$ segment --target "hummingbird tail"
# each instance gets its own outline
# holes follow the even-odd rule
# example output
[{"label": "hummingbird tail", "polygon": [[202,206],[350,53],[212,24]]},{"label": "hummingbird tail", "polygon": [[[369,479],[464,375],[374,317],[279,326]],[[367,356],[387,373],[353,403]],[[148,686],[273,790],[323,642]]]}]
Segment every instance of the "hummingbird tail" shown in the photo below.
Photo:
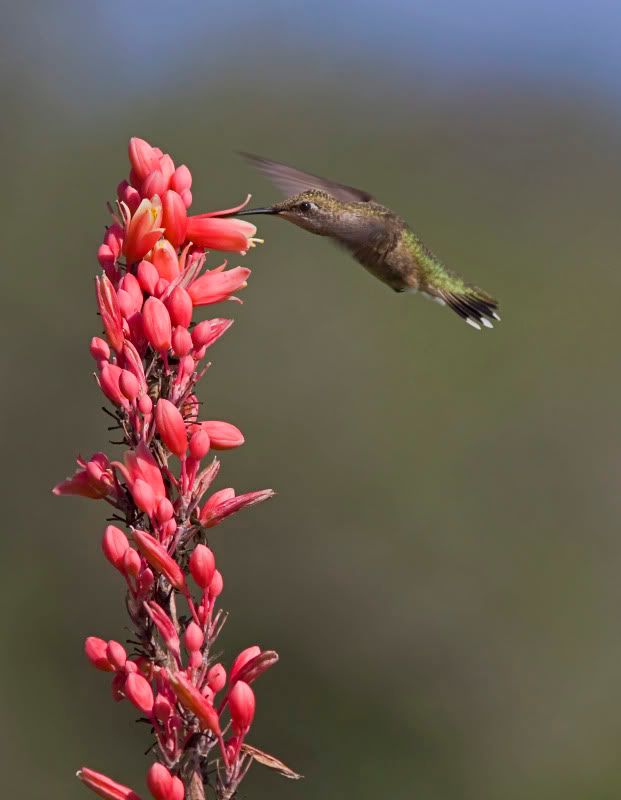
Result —
[{"label": "hummingbird tail", "polygon": [[500,321],[500,317],[497,312],[498,304],[491,296],[474,286],[467,286],[457,291],[443,290],[434,292],[432,296],[441,303],[448,306],[471,326],[478,330],[482,327],[493,328],[493,320]]}]

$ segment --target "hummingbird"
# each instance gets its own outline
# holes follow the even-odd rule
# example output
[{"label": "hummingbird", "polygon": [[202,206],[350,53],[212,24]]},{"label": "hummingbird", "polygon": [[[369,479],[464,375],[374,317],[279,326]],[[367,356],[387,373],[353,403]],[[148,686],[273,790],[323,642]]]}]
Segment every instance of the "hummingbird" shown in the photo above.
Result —
[{"label": "hummingbird", "polygon": [[278,216],[314,234],[329,237],[343,247],[374,276],[397,292],[419,292],[452,310],[475,329],[493,328],[492,320],[500,320],[497,301],[488,294],[450,271],[429,249],[401,217],[374,199],[368,192],[301,171],[285,164],[246,153],[241,154],[286,195],[286,199],[269,207],[254,208],[236,212],[234,216],[265,214]]}]

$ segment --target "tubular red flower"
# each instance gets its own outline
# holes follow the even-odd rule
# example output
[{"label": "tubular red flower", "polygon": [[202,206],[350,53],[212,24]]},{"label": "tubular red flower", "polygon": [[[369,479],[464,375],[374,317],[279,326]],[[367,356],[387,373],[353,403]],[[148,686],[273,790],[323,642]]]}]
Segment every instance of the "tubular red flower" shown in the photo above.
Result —
[{"label": "tubular red flower", "polygon": [[223,272],[208,271],[191,284],[188,291],[194,306],[213,304],[230,298],[236,290],[246,287],[246,282],[250,272],[248,268],[237,267]]},{"label": "tubular red flower", "polygon": [[182,570],[174,559],[169,555],[164,547],[152,536],[144,531],[138,530],[133,530],[133,537],[139,550],[152,567],[159,573],[165,576],[172,586],[180,591],[185,590],[185,579]]},{"label": "tubular red flower", "polygon": [[245,507],[250,506],[271,498],[274,494],[273,490],[262,490],[231,497],[225,497],[216,492],[205,504],[201,510],[200,515],[200,521],[206,527],[213,527],[218,524],[225,518],[235,513]]},{"label": "tubular red flower", "polygon": [[188,439],[184,421],[180,412],[176,406],[167,399],[160,398],[156,406],[155,413],[156,426],[161,439],[169,450],[180,458],[184,457],[187,451],[188,445]]},{"label": "tubular red flower", "polygon": [[221,736],[221,732],[219,720],[217,712],[211,704],[189,680],[182,672],[177,672],[169,676],[170,683],[181,705],[196,716],[202,728],[211,731],[217,736]]},{"label": "tubular red flower", "polygon": [[162,206],[159,198],[156,194],[151,200],[144,198],[126,225],[123,251],[126,256],[129,265],[143,258],[154,246],[165,230],[161,227],[162,213]]},{"label": "tubular red flower", "polygon": [[194,345],[197,349],[205,349],[209,347],[213,344],[232,326],[234,320],[217,318],[219,319],[206,320],[197,324],[192,331],[192,338]]},{"label": "tubular red flower", "polygon": [[201,248],[231,252],[245,253],[253,246],[253,238],[257,230],[254,225],[243,220],[215,218],[207,215],[196,215],[187,217],[186,240]]},{"label": "tubular red flower", "polygon": [[96,277],[96,288],[97,302],[100,314],[109,344],[117,353],[121,351],[124,342],[123,323],[115,290],[107,276]]},{"label": "tubular red flower", "polygon": [[128,787],[121,784],[104,775],[86,767],[82,767],[77,773],[77,777],[89,788],[97,795],[105,800],[140,800],[140,797],[132,790]]},{"label": "tubular red flower", "polygon": [[75,495],[93,499],[101,499],[107,497],[111,492],[113,481],[112,471],[107,457],[101,452],[93,455],[87,463],[78,459],[78,464],[82,467],[71,477],[54,486],[53,493],[58,496],[63,495]]},{"label": "tubular red flower", "polygon": [[155,800],[173,800],[173,794],[174,788],[172,775],[164,765],[156,762],[152,764],[147,773],[147,785],[152,795]]}]

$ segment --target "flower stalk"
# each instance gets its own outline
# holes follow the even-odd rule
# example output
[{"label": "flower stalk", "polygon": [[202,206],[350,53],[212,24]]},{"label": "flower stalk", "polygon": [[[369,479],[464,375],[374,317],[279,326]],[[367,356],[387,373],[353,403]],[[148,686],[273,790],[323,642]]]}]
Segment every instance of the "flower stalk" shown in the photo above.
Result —
[{"label": "flower stalk", "polygon": [[[211,452],[237,448],[245,442],[242,432],[231,422],[201,419],[196,385],[207,370],[206,353],[233,323],[228,318],[194,320],[196,308],[232,299],[246,284],[251,271],[243,267],[206,269],[206,248],[245,253],[256,243],[256,228],[245,221],[223,218],[228,211],[190,215],[192,175],[185,165],[176,167],[170,155],[135,137],[129,142],[130,175],[118,185],[112,222],[97,253],[102,272],[96,279],[96,301],[103,331],[90,342],[96,378],[122,439],[123,454],[114,461],[102,452],[78,461],[77,472],[53,488],[56,495],[74,495],[105,501],[114,511],[101,543],[104,558],[122,577],[132,632],[131,646],[91,635],[85,640],[85,655],[94,667],[110,674],[113,700],[131,702],[151,728],[154,761],[145,774],[148,791],[155,800],[203,800],[208,787],[218,800],[233,797],[253,761],[273,766],[288,777],[299,777],[274,758],[249,745],[246,740],[254,719],[256,700],[251,683],[278,660],[277,654],[252,645],[236,657],[229,673],[214,655],[214,647],[227,615],[216,605],[225,585],[206,533],[227,517],[273,496],[270,489],[237,494],[232,487],[210,492],[221,463]],[[141,800],[134,790],[84,766],[77,775],[96,795],[113,800]]]}]

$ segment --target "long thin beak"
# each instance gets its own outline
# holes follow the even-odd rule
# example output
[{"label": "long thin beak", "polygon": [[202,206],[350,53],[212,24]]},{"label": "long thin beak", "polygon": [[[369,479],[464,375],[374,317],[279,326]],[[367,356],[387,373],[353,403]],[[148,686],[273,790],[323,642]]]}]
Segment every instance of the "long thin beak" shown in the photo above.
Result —
[{"label": "long thin beak", "polygon": [[273,215],[279,212],[272,207],[266,207],[262,208],[248,209],[239,211],[234,214],[236,217],[253,215],[264,214],[269,214]]}]

